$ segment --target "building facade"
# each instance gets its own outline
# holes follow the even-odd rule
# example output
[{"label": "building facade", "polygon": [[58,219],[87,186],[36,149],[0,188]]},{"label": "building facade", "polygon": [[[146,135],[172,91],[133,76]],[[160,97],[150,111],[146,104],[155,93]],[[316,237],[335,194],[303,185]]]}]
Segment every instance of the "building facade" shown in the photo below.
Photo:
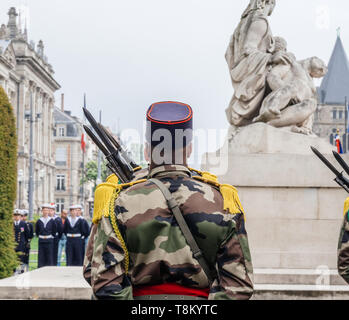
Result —
[{"label": "building facade", "polygon": [[343,148],[343,152],[349,152],[349,146],[348,135],[346,132],[346,128],[348,128],[348,115],[347,106],[349,102],[349,62],[340,36],[338,35],[335,46],[328,65],[328,72],[322,81],[320,88],[318,88],[318,107],[315,113],[314,124],[313,129],[314,133],[323,138],[328,139],[329,142],[334,145],[337,132],[338,129]]},{"label": "building facade", "polygon": [[35,212],[43,202],[52,202],[54,197],[53,188],[55,177],[55,164],[52,131],[53,127],[54,94],[60,87],[54,77],[54,72],[44,53],[44,43],[40,40],[36,47],[33,42],[29,43],[26,30],[21,30],[18,24],[18,15],[15,8],[11,8],[8,13],[9,17],[8,24],[0,27],[0,84],[5,90],[14,109],[17,123],[18,145],[18,168],[17,207],[22,208],[28,208],[28,192],[30,175],[29,166],[30,126],[32,126],[34,168],[33,173],[33,207]]},{"label": "building facade", "polygon": [[[90,214],[90,207],[93,200],[93,184],[86,182],[82,183],[84,168],[88,162],[97,160],[97,153],[95,145],[83,134],[82,121],[76,117],[72,116],[70,111],[64,110],[64,101],[62,96],[62,105],[60,110],[57,106],[54,110],[54,124],[53,137],[56,169],[55,176],[54,199],[57,211],[60,212],[65,209],[74,204],[82,204],[86,215]],[[85,152],[83,152],[82,145],[82,138],[85,142]]]}]

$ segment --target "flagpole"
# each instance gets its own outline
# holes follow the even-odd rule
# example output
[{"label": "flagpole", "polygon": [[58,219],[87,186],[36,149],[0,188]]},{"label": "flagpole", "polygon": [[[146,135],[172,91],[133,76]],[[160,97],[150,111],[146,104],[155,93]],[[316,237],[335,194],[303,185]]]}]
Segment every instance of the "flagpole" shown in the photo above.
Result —
[{"label": "flagpole", "polygon": [[348,139],[348,99],[346,95],[345,97],[345,145],[344,147],[345,153],[348,153],[348,144],[349,146]]},{"label": "flagpole", "polygon": [[[102,182],[101,175],[101,152],[99,148],[98,150],[97,167],[97,179],[96,184],[98,185]],[[103,122],[102,121],[102,112],[100,109],[99,114],[99,123]]]},{"label": "flagpole", "polygon": [[[84,148],[81,147],[82,155],[82,179],[81,196],[81,203],[84,209],[84,193],[85,195],[84,188],[84,179],[85,163]],[[86,108],[86,95],[84,92],[84,108]],[[83,121],[85,124],[85,117],[84,115]],[[82,141],[81,142],[82,144]]]}]

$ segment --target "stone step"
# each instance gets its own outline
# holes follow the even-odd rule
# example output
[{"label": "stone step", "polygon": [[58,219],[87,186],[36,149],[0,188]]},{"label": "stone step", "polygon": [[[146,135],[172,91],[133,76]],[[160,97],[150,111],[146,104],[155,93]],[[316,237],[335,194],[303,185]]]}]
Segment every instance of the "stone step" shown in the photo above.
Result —
[{"label": "stone step", "polygon": [[268,285],[311,285],[313,286],[320,285],[347,286],[347,284],[338,274],[337,270],[331,270],[327,268],[323,267],[324,268],[319,267],[319,268],[315,270],[311,269],[254,269],[254,283],[257,285],[267,284]]},{"label": "stone step", "polygon": [[[273,269],[255,269],[255,292],[252,299],[257,300],[295,300],[299,299],[344,300],[349,300],[349,286],[342,282],[338,284],[341,280],[334,270],[329,270],[330,285],[321,285],[321,283],[328,284],[328,279],[324,282],[319,281],[316,277],[322,276],[320,272],[315,270]],[[90,300],[92,292],[90,287],[82,277],[82,267],[46,267],[5,279],[0,280],[0,299],[29,299],[70,300],[74,299],[83,300]]]},{"label": "stone step", "polygon": [[349,300],[349,286],[345,286],[341,285],[337,286],[333,285],[327,286],[301,285],[281,285],[255,284],[255,292],[251,300]]}]

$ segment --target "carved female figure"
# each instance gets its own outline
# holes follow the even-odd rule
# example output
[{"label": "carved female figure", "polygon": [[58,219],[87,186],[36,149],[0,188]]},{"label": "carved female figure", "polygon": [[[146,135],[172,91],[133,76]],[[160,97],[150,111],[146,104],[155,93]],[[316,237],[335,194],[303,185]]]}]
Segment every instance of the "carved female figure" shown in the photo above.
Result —
[{"label": "carved female figure", "polygon": [[226,53],[226,58],[229,68],[232,82],[235,92],[229,106],[226,111],[228,120],[232,125],[239,126],[243,126],[252,123],[252,119],[258,114],[262,102],[265,95],[266,81],[266,77],[269,70],[269,65],[274,49],[274,41],[267,17],[272,14],[275,4],[275,0],[250,0],[250,3],[242,15],[241,20],[232,37]]}]

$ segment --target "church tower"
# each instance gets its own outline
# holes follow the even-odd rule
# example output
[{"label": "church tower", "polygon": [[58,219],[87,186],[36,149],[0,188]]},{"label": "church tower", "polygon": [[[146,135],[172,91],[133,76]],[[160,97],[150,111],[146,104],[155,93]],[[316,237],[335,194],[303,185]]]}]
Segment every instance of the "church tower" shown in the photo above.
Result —
[{"label": "church tower", "polygon": [[348,127],[348,114],[346,106],[349,102],[349,61],[339,33],[338,33],[336,41],[328,66],[328,72],[322,81],[321,85],[318,89],[318,108],[315,114],[315,118],[313,130],[319,137],[326,138],[332,144],[334,144],[334,140],[337,130],[340,129],[340,136],[342,141],[344,152],[349,152],[349,143],[346,132],[346,128]]}]

